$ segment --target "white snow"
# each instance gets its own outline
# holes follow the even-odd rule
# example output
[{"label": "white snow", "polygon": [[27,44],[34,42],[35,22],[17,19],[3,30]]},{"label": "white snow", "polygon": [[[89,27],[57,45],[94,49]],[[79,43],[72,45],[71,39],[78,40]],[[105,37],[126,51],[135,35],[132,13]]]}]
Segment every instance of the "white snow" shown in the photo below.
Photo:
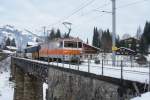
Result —
[{"label": "white snow", "polygon": [[8,49],[13,50],[17,50],[17,48],[13,46],[6,46]]},{"label": "white snow", "polygon": [[13,88],[13,84],[10,82],[9,81],[9,72],[2,72],[4,73],[0,74],[0,100],[13,100],[13,92],[14,92]]},{"label": "white snow", "polygon": [[143,94],[139,97],[136,97],[130,100],[150,100],[150,92],[148,92]]},{"label": "white snow", "polygon": [[37,46],[39,44],[36,42],[28,42],[27,44],[31,46]]},{"label": "white snow", "polygon": [[10,54],[15,53],[9,50],[2,50],[3,53],[7,53]]},{"label": "white snow", "polygon": [[14,88],[13,90],[14,84],[10,82],[9,83],[10,70],[8,69],[10,65],[10,57],[0,62],[0,100],[13,100],[13,98]]},{"label": "white snow", "polygon": [[48,88],[48,84],[44,83],[43,84],[43,100],[46,100],[46,91]]}]

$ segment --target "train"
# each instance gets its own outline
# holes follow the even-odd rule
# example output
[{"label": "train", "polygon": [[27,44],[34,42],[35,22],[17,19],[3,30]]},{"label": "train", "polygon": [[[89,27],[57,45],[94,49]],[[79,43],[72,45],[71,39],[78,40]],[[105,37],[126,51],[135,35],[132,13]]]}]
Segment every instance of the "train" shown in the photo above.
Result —
[{"label": "train", "polygon": [[83,44],[82,40],[81,40],[77,38],[69,38],[67,39],[60,38],[56,39],[49,41],[44,42],[36,46],[27,47],[25,50],[26,59],[27,58],[37,59],[51,61],[56,61],[56,60],[60,62],[64,61],[67,62],[79,62],[77,61],[81,62],[82,60],[82,54]]}]

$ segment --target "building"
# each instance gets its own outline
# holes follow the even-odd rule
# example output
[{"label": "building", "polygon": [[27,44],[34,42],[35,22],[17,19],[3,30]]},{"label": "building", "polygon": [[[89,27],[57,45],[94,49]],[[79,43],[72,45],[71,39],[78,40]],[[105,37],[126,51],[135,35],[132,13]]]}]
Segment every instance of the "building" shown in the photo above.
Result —
[{"label": "building", "polygon": [[100,48],[95,47],[85,43],[83,43],[82,55],[83,59],[93,59],[97,57],[98,53],[100,53]]},{"label": "building", "polygon": [[131,38],[124,39],[119,42],[121,48],[122,47],[128,48],[137,52],[139,52],[140,40],[137,39],[133,37],[129,37]]}]

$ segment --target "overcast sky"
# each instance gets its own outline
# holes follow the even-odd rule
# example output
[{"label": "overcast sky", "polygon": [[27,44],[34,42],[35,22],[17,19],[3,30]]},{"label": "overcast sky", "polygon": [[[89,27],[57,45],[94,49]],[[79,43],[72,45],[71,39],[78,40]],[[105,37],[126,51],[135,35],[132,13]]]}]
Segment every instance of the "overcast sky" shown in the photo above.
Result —
[{"label": "overcast sky", "polygon": [[[56,28],[60,28],[62,32],[63,32],[67,31],[63,25],[62,26],[62,22],[67,21],[72,23],[72,30],[71,34],[74,36],[78,36],[84,40],[88,37],[91,42],[93,30],[93,26],[97,26],[99,28],[105,29],[109,28],[111,30],[112,21],[111,20],[112,17],[110,13],[101,13],[95,10],[96,9],[100,11],[102,11],[102,10],[111,12],[111,0],[95,0],[83,9],[66,19],[67,16],[70,15],[78,9],[86,4],[92,0],[0,0],[0,25],[10,24],[21,28],[26,28],[34,32],[39,32],[41,31],[43,26],[45,26],[49,29],[53,28],[52,27]],[[125,33],[129,33],[132,36],[136,33],[137,27],[140,26],[143,28],[146,21],[146,20],[150,21],[150,0],[145,1],[143,0],[116,0],[117,4],[116,4],[118,9],[117,10],[117,34],[121,35]],[[134,2],[139,2],[135,4],[134,3]],[[130,5],[127,4],[130,4],[132,3],[134,4]],[[129,6],[123,6],[125,5]]]}]

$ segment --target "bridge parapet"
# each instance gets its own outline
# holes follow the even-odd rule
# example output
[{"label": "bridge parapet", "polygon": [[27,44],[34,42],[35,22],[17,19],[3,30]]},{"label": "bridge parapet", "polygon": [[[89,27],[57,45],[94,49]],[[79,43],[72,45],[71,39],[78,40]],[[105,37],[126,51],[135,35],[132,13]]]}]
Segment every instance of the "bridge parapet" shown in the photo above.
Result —
[{"label": "bridge parapet", "polygon": [[48,65],[46,64],[41,63],[32,61],[32,60],[21,58],[15,57],[13,57],[11,58],[13,63],[20,67],[24,72],[32,75],[40,79],[41,79],[41,80],[46,82],[48,75]]},{"label": "bridge parapet", "polygon": [[[12,62],[19,67],[26,73],[28,73],[42,80],[43,81],[48,83],[49,93],[48,98],[52,99],[56,99],[56,100],[63,97],[64,98],[60,100],[77,100],[78,99],[74,99],[79,95],[84,98],[81,100],[98,100],[101,98],[96,99],[93,96],[98,94],[95,94],[98,91],[102,92],[103,90],[103,89],[107,90],[108,88],[113,91],[109,94],[114,94],[111,98],[105,99],[108,100],[116,100],[117,97],[119,93],[116,92],[121,91],[118,89],[123,89],[130,90],[134,95],[135,93],[135,89],[133,85],[133,82],[136,83],[136,87],[138,88],[140,92],[144,92],[143,89],[145,84],[142,84],[137,82],[126,80],[121,80],[117,78],[110,77],[101,75],[98,75],[91,73],[78,70],[67,68],[60,66],[56,65],[52,65],[51,63],[35,60],[22,58],[12,57]],[[84,95],[91,95],[91,97],[93,98],[89,99],[85,99],[87,96]],[[73,94],[67,94],[69,90]],[[91,91],[92,89],[92,93],[88,93],[89,89]],[[104,96],[103,94],[99,94],[97,95],[99,96]],[[65,95],[69,95],[66,99]],[[55,93],[55,97],[53,97],[54,95]],[[105,97],[102,98],[106,98],[106,95]],[[92,86],[92,88],[89,87]],[[100,90],[98,89],[99,87],[100,89]],[[110,92],[109,91],[105,91],[108,92]],[[78,93],[78,94],[75,93],[79,92]],[[104,87],[105,87],[107,88],[103,88]],[[129,94],[124,94],[127,95]],[[73,96],[75,95],[76,97]]]}]

